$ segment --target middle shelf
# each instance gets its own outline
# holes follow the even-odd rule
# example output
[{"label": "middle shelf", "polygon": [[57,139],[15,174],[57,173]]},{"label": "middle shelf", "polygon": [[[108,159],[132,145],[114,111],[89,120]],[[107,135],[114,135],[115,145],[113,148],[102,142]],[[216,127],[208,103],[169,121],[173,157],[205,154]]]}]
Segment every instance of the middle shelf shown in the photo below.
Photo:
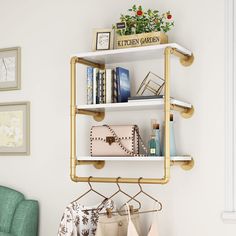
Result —
[{"label": "middle shelf", "polygon": [[[102,111],[100,112],[109,111],[123,111],[128,110],[132,111],[139,110],[160,109],[162,109],[164,105],[164,100],[162,97],[161,99],[157,99],[150,101],[137,101],[121,103],[98,104],[86,105],[79,105],[78,104],[77,109],[79,109],[94,111]],[[172,98],[170,101],[171,105],[176,106],[177,106],[189,109],[193,107],[190,103],[185,102],[175,99]]]}]

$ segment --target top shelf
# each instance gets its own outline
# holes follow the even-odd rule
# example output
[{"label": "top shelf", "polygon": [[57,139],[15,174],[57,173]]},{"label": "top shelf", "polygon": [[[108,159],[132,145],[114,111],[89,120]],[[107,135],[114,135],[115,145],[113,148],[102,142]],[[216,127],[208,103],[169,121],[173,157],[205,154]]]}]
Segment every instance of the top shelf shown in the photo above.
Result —
[{"label": "top shelf", "polygon": [[159,59],[163,58],[165,48],[169,47],[177,49],[180,52],[186,55],[192,56],[192,52],[189,50],[175,43],[171,43],[169,44],[163,44],[152,46],[138,47],[132,48],[118,49],[101,51],[89,52],[79,53],[72,56],[75,56],[95,63],[104,64],[109,64],[125,62],[138,61],[148,60]]}]

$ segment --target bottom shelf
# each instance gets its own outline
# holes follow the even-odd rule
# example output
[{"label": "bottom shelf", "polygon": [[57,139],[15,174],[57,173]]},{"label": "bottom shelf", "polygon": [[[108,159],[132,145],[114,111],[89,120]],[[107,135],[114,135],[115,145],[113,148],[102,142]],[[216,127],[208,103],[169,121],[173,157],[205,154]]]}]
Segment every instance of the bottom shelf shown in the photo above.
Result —
[{"label": "bottom shelf", "polygon": [[[77,158],[77,165],[94,165],[94,167],[98,169],[102,169],[105,165],[106,160],[107,161],[128,161],[132,162],[134,161],[138,162],[142,161],[155,162],[164,162],[164,156],[146,156],[140,157],[120,156],[102,156],[96,157],[86,156],[84,157],[82,156]],[[180,164],[181,168],[185,170],[190,170],[192,169],[194,165],[194,161],[192,157],[187,155],[183,155],[185,156],[171,156],[170,161],[171,161],[171,165],[176,164]]]},{"label": "bottom shelf", "polygon": [[[88,156],[82,156],[77,158],[78,161],[164,161],[164,156],[145,156],[139,157],[121,156],[98,156],[94,157]],[[191,161],[193,157],[186,155],[183,156],[171,156],[171,161]]]}]

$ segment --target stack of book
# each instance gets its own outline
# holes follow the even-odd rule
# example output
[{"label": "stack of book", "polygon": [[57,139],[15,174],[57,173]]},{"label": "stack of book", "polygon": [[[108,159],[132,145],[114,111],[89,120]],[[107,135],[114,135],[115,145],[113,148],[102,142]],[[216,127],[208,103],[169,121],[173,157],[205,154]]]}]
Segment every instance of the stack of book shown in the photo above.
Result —
[{"label": "stack of book", "polygon": [[87,104],[101,104],[108,103],[127,102],[130,95],[130,78],[128,70],[120,67],[116,67],[115,69],[106,69],[102,70],[97,68],[89,67],[87,69]]}]

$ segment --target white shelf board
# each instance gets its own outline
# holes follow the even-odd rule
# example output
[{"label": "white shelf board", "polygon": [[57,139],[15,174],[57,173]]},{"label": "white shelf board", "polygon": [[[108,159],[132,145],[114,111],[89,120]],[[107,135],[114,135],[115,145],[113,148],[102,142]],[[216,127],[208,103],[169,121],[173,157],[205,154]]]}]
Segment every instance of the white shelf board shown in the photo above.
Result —
[{"label": "white shelf board", "polygon": [[[138,157],[122,156],[118,156],[106,157],[108,156],[102,157],[95,157],[87,156],[83,157],[83,156],[81,157],[77,157],[77,160],[82,161],[164,161],[164,157],[162,156],[150,156]],[[184,156],[172,156],[171,159],[173,161],[189,161],[191,160],[191,156],[187,156],[188,155]]]},{"label": "white shelf board", "polygon": [[[94,111],[105,111],[103,110],[110,111],[124,111],[126,110],[131,111],[138,110],[142,110],[146,109],[147,110],[158,109],[162,109],[164,104],[164,99],[157,99],[154,101],[147,101],[149,100],[133,102],[119,103],[102,104],[82,105],[78,105],[77,107],[78,109],[82,109]],[[171,99],[171,104],[180,106],[188,108],[191,108],[192,106],[191,104],[174,99]]]},{"label": "white shelf board", "polygon": [[187,55],[192,55],[192,52],[176,43],[171,43],[169,44],[164,44],[151,46],[139,47],[131,48],[119,49],[100,51],[79,53],[71,56],[76,56],[96,63],[105,64],[109,64],[125,62],[138,61],[148,60],[159,59],[164,57],[164,52],[165,48],[170,47],[175,48],[179,51]]}]

